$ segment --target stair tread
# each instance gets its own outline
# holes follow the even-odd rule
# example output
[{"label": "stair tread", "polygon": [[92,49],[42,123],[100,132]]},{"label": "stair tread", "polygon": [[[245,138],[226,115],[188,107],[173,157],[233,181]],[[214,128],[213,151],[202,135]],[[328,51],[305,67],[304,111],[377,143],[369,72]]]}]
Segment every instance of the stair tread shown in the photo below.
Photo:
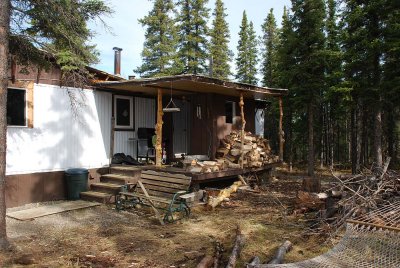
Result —
[{"label": "stair tread", "polygon": [[86,196],[100,197],[102,198],[114,196],[111,194],[101,192],[93,191],[85,191],[87,192],[82,192],[79,194]]},{"label": "stair tread", "polygon": [[124,170],[139,170],[143,169],[143,166],[113,166],[112,164],[111,169]]},{"label": "stair tread", "polygon": [[110,173],[112,174],[106,174],[101,176],[107,178],[120,179],[129,180],[133,178],[132,176],[123,175],[119,174],[114,174]]},{"label": "stair tread", "polygon": [[119,184],[111,183],[99,182],[95,182],[97,183],[93,183],[90,185],[98,186],[106,188],[116,189],[120,189],[121,187],[121,185]]}]

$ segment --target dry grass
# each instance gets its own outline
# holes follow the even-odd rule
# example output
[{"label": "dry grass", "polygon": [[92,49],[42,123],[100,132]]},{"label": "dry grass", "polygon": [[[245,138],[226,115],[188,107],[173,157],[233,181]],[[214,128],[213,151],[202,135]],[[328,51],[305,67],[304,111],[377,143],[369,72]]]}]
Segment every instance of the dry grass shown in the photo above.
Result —
[{"label": "dry grass", "polygon": [[267,261],[286,238],[294,244],[294,248],[286,257],[287,262],[298,261],[322,254],[328,250],[327,246],[320,245],[324,242],[322,238],[304,235],[304,221],[290,215],[292,201],[296,191],[300,186],[300,182],[286,179],[269,184],[261,194],[245,193],[236,194],[230,201],[213,211],[205,211],[199,207],[194,210],[190,219],[160,227],[150,210],[116,212],[109,206],[102,206],[43,217],[29,222],[21,222],[7,218],[9,236],[15,247],[11,252],[0,253],[0,267],[19,267],[25,263],[29,267],[195,267],[204,254],[213,254],[215,241],[220,241],[226,249],[223,259],[226,260],[233,245],[236,226],[239,225],[247,238],[238,267],[242,267],[244,263],[257,254],[263,261]]}]

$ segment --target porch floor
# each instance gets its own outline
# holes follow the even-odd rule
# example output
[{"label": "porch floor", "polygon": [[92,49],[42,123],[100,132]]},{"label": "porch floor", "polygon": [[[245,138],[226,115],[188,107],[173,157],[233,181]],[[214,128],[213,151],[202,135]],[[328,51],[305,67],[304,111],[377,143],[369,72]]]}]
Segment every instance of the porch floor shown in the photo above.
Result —
[{"label": "porch floor", "polygon": [[229,179],[241,175],[251,173],[265,172],[269,171],[278,166],[281,165],[281,162],[277,162],[275,163],[268,164],[258,168],[231,169],[214,172],[206,173],[192,173],[184,170],[184,169],[168,166],[157,167],[154,165],[137,166],[117,165],[110,165],[113,167],[117,167],[120,169],[122,168],[127,171],[150,170],[160,171],[187,175],[192,177],[192,185],[194,188],[200,184],[211,182],[224,180]]}]

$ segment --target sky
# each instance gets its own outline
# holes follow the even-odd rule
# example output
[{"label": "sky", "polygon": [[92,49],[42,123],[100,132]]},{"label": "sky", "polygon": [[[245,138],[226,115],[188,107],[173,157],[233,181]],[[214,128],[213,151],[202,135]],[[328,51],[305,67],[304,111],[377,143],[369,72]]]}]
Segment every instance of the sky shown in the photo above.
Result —
[{"label": "sky", "polygon": [[[125,79],[130,75],[136,75],[132,70],[141,65],[141,53],[143,46],[145,29],[138,23],[138,19],[142,18],[148,14],[152,7],[152,1],[148,0],[109,0],[107,1],[115,12],[111,15],[103,19],[110,29],[105,28],[100,22],[93,22],[88,26],[96,33],[91,43],[96,45],[100,55],[100,62],[93,67],[110,73],[114,73],[114,54],[113,47],[119,47],[123,49],[121,56],[121,74]],[[231,35],[230,42],[230,48],[236,56],[239,29],[243,12],[245,9],[249,20],[253,22],[257,35],[261,36],[261,25],[272,7],[279,27],[280,25],[284,6],[290,6],[290,0],[225,0],[224,4],[226,8],[227,18]],[[209,22],[211,25],[212,19],[212,14],[215,4],[215,0],[210,0],[207,6],[211,9]],[[233,66],[231,71],[235,71]]]}]

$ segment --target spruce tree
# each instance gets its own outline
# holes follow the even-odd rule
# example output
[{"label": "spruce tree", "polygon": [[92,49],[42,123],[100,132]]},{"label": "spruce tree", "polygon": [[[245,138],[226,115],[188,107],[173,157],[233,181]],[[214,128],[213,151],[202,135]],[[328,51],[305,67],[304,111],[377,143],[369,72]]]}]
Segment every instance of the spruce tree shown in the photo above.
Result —
[{"label": "spruce tree", "polygon": [[228,24],[225,19],[227,15],[225,12],[226,8],[224,8],[223,0],[216,0],[215,7],[213,14],[214,18],[212,25],[213,26],[210,32],[211,41],[210,42],[210,53],[212,61],[212,76],[218,78],[222,79],[227,80],[231,74],[229,62],[233,54],[229,49],[229,40],[230,36]]},{"label": "spruce tree", "polygon": [[293,78],[294,74],[293,69],[295,65],[295,57],[294,53],[295,43],[294,32],[292,22],[289,17],[289,13],[285,5],[282,18],[282,26],[279,32],[279,41],[277,47],[276,60],[277,58],[277,66],[276,75],[278,88],[289,88],[288,96],[284,98],[284,117],[285,127],[284,125],[285,133],[285,158],[288,163],[293,163],[295,156],[293,152],[294,143],[293,126],[293,113],[292,109],[294,97],[293,84]]},{"label": "spruce tree", "polygon": [[263,36],[261,37],[262,51],[262,86],[277,87],[277,77],[276,70],[277,66],[276,53],[278,42],[278,32],[275,18],[273,13],[273,9],[271,8],[263,24],[262,23],[262,28]]},{"label": "spruce tree", "polygon": [[258,81],[256,76],[257,72],[257,64],[258,60],[257,53],[257,39],[253,24],[252,22],[248,23],[246,12],[244,11],[240,28],[238,46],[237,45],[238,54],[236,60],[236,66],[237,72],[235,77],[238,82],[246,83],[256,85]]},{"label": "spruce tree", "polygon": [[83,86],[84,78],[87,78],[86,66],[97,61],[97,53],[93,45],[89,45],[87,41],[94,35],[87,26],[88,21],[94,20],[110,13],[111,9],[101,0],[62,1],[58,0],[49,1],[13,0],[1,0],[0,5],[0,250],[6,249],[8,245],[6,229],[6,214],[5,193],[6,185],[5,181],[7,142],[7,120],[6,116],[7,98],[7,88],[9,80],[9,55],[13,55],[19,64],[28,67],[34,64],[41,68],[47,67],[49,63],[48,58],[45,53],[55,58],[62,71],[62,82],[70,82],[69,85]]},{"label": "spruce tree", "polygon": [[[323,0],[292,0],[293,15],[292,19],[295,30],[296,46],[295,50],[296,62],[294,82],[297,86],[291,89],[295,91],[297,102],[302,103],[306,109],[308,130],[308,175],[314,177],[315,147],[314,128],[315,108],[319,101],[320,92],[324,87],[324,74],[325,68],[324,63],[324,50],[325,42],[324,29],[325,7]],[[318,181],[314,179],[312,188],[317,185]]]},{"label": "spruce tree", "polygon": [[[346,0],[343,15],[344,30],[343,47],[345,51],[345,70],[347,81],[351,84],[352,90],[351,94],[354,100],[362,103],[361,109],[363,113],[369,112],[371,118],[374,118],[373,131],[373,159],[377,167],[381,167],[383,163],[382,154],[382,97],[383,99],[382,84],[383,71],[382,60],[384,55],[383,51],[384,47],[383,42],[383,31],[384,19],[387,15],[380,10],[385,4],[385,0],[378,0],[368,1],[361,5],[356,0]],[[362,139],[364,144],[369,139],[367,135],[358,135],[357,140]],[[367,120],[362,120],[362,124],[365,126]]]},{"label": "spruce tree", "polygon": [[176,51],[177,47],[177,30],[173,16],[175,11],[174,8],[174,4],[172,0],[154,0],[154,4],[152,9],[147,16],[139,20],[143,27],[146,27],[144,47],[142,53],[142,65],[134,71],[138,73],[143,77],[149,77],[171,75],[177,72],[177,67],[176,63],[177,59]]},{"label": "spruce tree", "polygon": [[180,12],[177,19],[178,23],[178,32],[179,36],[178,53],[180,64],[180,72],[183,73],[204,74],[208,69],[207,63],[209,58],[207,37],[208,33],[207,20],[209,16],[209,10],[206,6],[208,0],[178,0],[177,3],[180,8]]}]

